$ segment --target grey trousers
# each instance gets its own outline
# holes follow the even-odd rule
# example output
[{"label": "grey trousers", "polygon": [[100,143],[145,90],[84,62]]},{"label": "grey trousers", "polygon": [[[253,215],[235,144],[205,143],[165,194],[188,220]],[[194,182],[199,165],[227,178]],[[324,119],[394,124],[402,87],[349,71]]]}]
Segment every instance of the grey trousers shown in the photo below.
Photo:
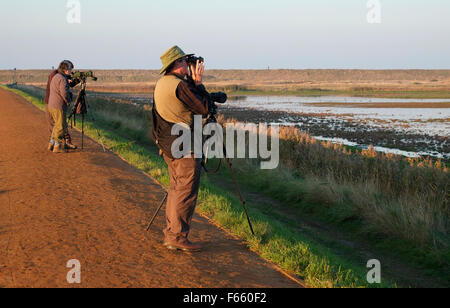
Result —
[{"label": "grey trousers", "polygon": [[165,237],[165,242],[182,242],[186,241],[189,234],[192,219],[195,209],[197,201],[200,182],[201,170],[201,160],[193,158],[172,159],[164,155],[164,158],[168,166],[170,177],[170,186],[166,208],[166,221],[167,225],[164,231]]}]

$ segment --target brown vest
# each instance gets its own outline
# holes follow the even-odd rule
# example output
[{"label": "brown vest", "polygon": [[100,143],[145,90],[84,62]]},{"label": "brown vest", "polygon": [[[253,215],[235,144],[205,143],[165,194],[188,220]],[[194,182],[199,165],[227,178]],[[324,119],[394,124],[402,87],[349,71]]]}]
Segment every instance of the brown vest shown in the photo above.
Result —
[{"label": "brown vest", "polygon": [[154,93],[154,102],[158,113],[162,118],[168,122],[176,124],[179,123],[184,123],[191,127],[193,121],[192,116],[192,112],[177,98],[176,93],[177,88],[180,82],[184,81],[183,80],[173,75],[165,75],[157,82]]}]

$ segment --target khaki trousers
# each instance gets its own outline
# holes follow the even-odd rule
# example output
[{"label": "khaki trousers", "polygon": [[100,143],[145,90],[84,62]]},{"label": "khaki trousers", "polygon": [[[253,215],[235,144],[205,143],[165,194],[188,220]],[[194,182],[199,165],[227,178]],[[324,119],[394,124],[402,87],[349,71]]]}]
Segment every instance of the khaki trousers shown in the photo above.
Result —
[{"label": "khaki trousers", "polygon": [[50,115],[54,122],[53,128],[52,131],[51,138],[57,142],[57,143],[62,144],[63,142],[65,132],[68,128],[67,125],[65,112],[62,110],[52,108],[48,108],[48,111]]},{"label": "khaki trousers", "polygon": [[[53,129],[55,123],[52,116],[50,115],[48,105],[46,105],[46,110],[45,110],[47,122],[48,128],[50,135],[52,135]],[[67,144],[68,143],[72,143],[71,141],[71,137],[69,133],[68,126],[65,127],[67,127],[64,132],[64,138]]]},{"label": "khaki trousers", "polygon": [[167,226],[164,232],[166,242],[182,242],[186,240],[189,234],[192,219],[196,205],[200,183],[201,169],[201,160],[193,158],[172,159],[164,155],[164,158],[168,166],[170,177],[170,186],[166,208],[166,220]]}]

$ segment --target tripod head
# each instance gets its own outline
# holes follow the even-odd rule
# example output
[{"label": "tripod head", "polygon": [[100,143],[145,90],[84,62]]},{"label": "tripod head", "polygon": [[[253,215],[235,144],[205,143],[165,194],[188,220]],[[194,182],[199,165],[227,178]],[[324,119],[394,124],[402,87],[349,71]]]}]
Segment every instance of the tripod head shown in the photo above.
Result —
[{"label": "tripod head", "polygon": [[205,125],[208,124],[213,123],[217,123],[217,121],[216,117],[217,111],[214,113],[209,113],[206,119],[205,124]]}]

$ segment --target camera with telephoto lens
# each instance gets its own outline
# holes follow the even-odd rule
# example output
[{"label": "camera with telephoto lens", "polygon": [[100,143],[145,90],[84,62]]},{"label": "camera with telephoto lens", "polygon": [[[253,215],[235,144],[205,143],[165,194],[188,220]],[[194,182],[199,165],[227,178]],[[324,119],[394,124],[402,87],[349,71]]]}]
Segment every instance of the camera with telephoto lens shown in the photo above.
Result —
[{"label": "camera with telephoto lens", "polygon": [[85,82],[87,78],[91,78],[93,81],[97,81],[99,79],[94,75],[93,71],[82,72],[80,71],[76,71],[72,73],[71,78],[74,80],[78,80],[83,81]]}]

